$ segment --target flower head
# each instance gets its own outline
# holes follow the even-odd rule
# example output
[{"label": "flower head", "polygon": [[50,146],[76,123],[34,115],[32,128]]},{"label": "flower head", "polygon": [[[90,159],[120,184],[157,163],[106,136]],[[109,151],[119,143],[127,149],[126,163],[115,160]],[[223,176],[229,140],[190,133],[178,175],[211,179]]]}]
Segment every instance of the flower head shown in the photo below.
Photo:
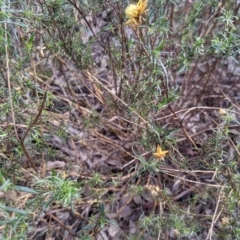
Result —
[{"label": "flower head", "polygon": [[153,157],[154,156],[158,158],[162,158],[166,156],[166,154],[170,151],[163,151],[159,145],[158,145],[155,153],[153,153]]},{"label": "flower head", "polygon": [[132,25],[136,27],[137,26],[142,23],[141,22],[142,17],[146,11],[147,4],[148,0],[139,0],[137,4],[132,4],[128,5],[126,9],[125,8],[125,13],[128,19],[129,19],[126,23],[126,25]]},{"label": "flower head", "polygon": [[221,108],[219,110],[219,114],[222,115],[226,115],[227,113],[225,109]]}]

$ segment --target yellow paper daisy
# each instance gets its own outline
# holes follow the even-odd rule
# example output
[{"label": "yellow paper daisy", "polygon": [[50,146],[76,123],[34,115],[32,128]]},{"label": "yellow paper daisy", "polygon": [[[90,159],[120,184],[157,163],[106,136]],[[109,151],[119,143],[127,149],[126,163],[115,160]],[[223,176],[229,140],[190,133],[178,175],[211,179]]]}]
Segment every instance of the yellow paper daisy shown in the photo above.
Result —
[{"label": "yellow paper daisy", "polygon": [[126,9],[125,8],[125,13],[128,19],[129,19],[126,23],[126,25],[132,25],[136,27],[136,25],[137,27],[140,23],[141,25],[142,17],[146,11],[147,4],[148,0],[139,0],[137,4],[132,4],[128,5]]},{"label": "yellow paper daisy", "polygon": [[166,156],[166,154],[170,151],[165,150],[167,151],[163,151],[159,145],[158,145],[155,153],[153,153],[153,157],[154,156],[158,158],[162,158]]}]

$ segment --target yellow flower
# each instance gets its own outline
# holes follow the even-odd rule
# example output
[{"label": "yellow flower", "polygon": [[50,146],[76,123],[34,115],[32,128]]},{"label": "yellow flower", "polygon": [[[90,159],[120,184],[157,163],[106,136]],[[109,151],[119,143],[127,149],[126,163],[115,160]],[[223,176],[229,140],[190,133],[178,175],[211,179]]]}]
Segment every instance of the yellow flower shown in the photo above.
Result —
[{"label": "yellow flower", "polygon": [[159,145],[158,145],[155,153],[153,153],[153,157],[154,156],[158,158],[162,158],[166,156],[166,154],[170,151],[163,151]]},{"label": "yellow flower", "polygon": [[220,108],[219,110],[219,114],[222,115],[226,115],[227,113],[225,109]]},{"label": "yellow flower", "polygon": [[130,19],[126,22],[126,25],[130,25],[137,26],[140,24],[141,24],[142,17],[143,15],[146,11],[147,4],[148,0],[139,0],[137,4],[130,4],[125,10],[126,17]]},{"label": "yellow flower", "polygon": [[60,174],[60,176],[64,179],[66,179],[68,175],[67,175],[65,171],[61,171]]}]

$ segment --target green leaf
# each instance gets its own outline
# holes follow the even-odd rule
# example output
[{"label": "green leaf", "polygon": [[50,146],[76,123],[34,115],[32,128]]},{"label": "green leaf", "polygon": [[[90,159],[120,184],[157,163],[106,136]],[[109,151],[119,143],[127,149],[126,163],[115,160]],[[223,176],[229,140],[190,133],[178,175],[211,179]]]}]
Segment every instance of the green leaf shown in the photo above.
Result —
[{"label": "green leaf", "polygon": [[6,211],[11,212],[18,213],[19,214],[26,215],[29,213],[25,211],[20,209],[9,207],[5,206],[0,203],[0,208],[1,208]]},{"label": "green leaf", "polygon": [[19,218],[17,217],[9,219],[1,221],[0,222],[0,226],[2,226],[13,222]]},{"label": "green leaf", "polygon": [[57,175],[57,173],[55,169],[52,169],[52,177],[56,177]]},{"label": "green leaf", "polygon": [[1,187],[0,185],[0,190],[6,191],[13,186],[12,185],[12,184],[10,180],[9,179],[5,181],[2,185]]},{"label": "green leaf", "polygon": [[16,186],[18,185],[14,186],[13,185],[12,189],[19,191],[30,193],[34,194],[38,194],[38,192],[34,190],[27,187],[21,186]]},{"label": "green leaf", "polygon": [[0,182],[2,185],[5,181],[4,175],[3,177],[1,170],[0,172]]},{"label": "green leaf", "polygon": [[33,44],[34,38],[34,34],[31,34],[31,35],[27,43],[26,44],[28,51],[31,51]]},{"label": "green leaf", "polygon": [[89,230],[93,229],[96,225],[95,223],[91,224],[85,226],[81,228],[81,231],[85,230]]}]

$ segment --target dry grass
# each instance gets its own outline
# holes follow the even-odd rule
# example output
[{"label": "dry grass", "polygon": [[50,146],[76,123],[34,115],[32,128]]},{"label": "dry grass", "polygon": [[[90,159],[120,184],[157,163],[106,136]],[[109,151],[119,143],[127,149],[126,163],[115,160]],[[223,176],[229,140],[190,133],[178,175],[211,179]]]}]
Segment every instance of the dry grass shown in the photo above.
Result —
[{"label": "dry grass", "polygon": [[[239,43],[238,36],[239,32],[237,15],[240,5],[230,1],[204,3],[200,1],[149,2],[144,25],[134,28],[127,26],[124,14],[127,3],[108,1],[103,3],[83,2],[71,0],[43,1],[13,3],[3,2],[4,9],[1,37],[4,48],[0,48],[2,68],[0,80],[2,99],[0,104],[1,116],[0,132],[1,146],[0,196],[3,202],[0,206],[1,236],[5,239],[177,239],[239,239],[238,213],[239,203],[239,85]],[[157,146],[166,151],[163,158],[154,158]]]}]

